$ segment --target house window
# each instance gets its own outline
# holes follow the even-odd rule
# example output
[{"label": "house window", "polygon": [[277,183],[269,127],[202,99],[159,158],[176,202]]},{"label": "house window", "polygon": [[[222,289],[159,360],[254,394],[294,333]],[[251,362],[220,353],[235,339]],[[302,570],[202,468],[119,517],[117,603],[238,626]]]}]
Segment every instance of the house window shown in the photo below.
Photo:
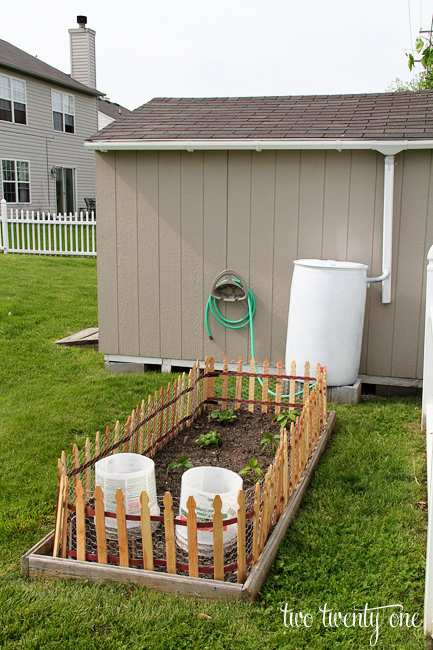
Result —
[{"label": "house window", "polygon": [[22,124],[26,124],[26,85],[24,81],[0,74],[0,120]]},{"label": "house window", "polygon": [[29,163],[25,161],[11,160],[2,160],[2,175],[3,197],[8,203],[30,203],[30,186]]},{"label": "house window", "polygon": [[54,130],[64,132],[71,133],[75,133],[74,114],[74,96],[56,91],[52,91],[53,128]]}]

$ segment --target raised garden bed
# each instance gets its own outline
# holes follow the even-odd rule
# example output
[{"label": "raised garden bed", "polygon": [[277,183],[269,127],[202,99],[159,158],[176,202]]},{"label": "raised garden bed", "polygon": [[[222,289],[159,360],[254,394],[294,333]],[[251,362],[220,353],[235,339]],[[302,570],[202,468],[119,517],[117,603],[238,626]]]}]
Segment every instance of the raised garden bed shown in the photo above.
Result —
[{"label": "raised garden bed", "polygon": [[[250,372],[244,373],[240,362],[237,373],[213,372],[213,361],[206,360],[203,373],[196,364],[187,377],[183,376],[133,412],[122,431],[118,422],[112,434],[107,427],[103,440],[98,433],[93,446],[88,439],[81,454],[75,446],[69,459],[64,453],[59,463],[59,481],[56,530],[22,557],[22,571],[31,577],[42,574],[98,580],[129,580],[164,590],[225,599],[255,598],[290,522],[299,506],[311,476],[334,425],[335,416],[326,409],[326,375],[317,367],[315,387],[310,391],[309,367],[302,377],[291,376],[269,375],[265,364],[261,386],[252,361]],[[225,523],[237,526],[237,542],[234,548],[223,549],[223,521],[214,499],[215,514],[212,522],[197,522],[194,502],[189,503],[187,522],[177,519],[179,511],[180,472],[167,473],[168,465],[183,454],[194,460],[194,465],[210,464],[240,471],[254,455],[265,470],[271,461],[266,476],[256,487],[244,482],[244,490],[239,491],[237,516]],[[141,500],[141,516],[126,516],[121,491],[117,494],[117,531],[105,529],[105,516],[100,488],[94,489],[94,464],[99,458],[122,451],[143,453],[155,459],[161,517],[150,516],[144,491]],[[297,410],[298,417],[288,433],[284,432],[276,456],[266,451],[261,456],[260,443],[264,431],[279,432],[271,417],[286,407]],[[197,554],[197,531],[206,526],[213,529],[213,558],[203,558]],[[225,427],[207,421],[210,410],[218,407],[235,409],[236,423]],[[199,449],[193,440],[210,429],[221,430],[223,440],[220,448]],[[175,526],[188,526],[188,551],[176,545]],[[290,397],[281,395],[284,379],[290,387]],[[126,520],[134,520],[133,529],[126,529]],[[295,397],[296,387],[303,386],[299,396]]]}]

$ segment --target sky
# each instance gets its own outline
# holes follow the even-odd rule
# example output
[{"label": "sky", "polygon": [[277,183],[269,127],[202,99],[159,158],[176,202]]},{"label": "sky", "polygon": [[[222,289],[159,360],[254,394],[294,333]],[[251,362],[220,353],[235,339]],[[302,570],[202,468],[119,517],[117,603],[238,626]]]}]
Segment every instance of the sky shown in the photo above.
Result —
[{"label": "sky", "polygon": [[177,0],[131,0],[124,5],[117,0],[89,0],[67,5],[49,3],[45,0],[23,0],[1,4],[0,37],[66,73],[70,73],[69,28],[77,27],[76,15],[87,15],[89,28],[96,30],[97,88],[111,100],[132,110],[155,97],[181,97],[299,95],[384,92],[397,77],[406,81],[411,79],[405,52],[411,50],[420,28],[429,29],[432,19],[433,1],[417,0],[251,0]]}]

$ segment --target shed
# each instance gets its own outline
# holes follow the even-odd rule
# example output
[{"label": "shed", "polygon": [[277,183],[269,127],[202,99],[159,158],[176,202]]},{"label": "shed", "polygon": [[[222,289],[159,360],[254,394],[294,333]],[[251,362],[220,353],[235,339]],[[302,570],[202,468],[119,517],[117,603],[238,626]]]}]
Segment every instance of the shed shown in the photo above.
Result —
[{"label": "shed", "polygon": [[[284,360],[291,279],[294,259],[307,258],[346,260],[368,264],[369,275],[381,276],[388,255],[392,274],[386,282],[373,285],[368,290],[360,372],[371,383],[420,387],[422,377],[426,254],[433,240],[433,112],[433,91],[349,95],[187,99],[156,98],[93,136],[85,145],[96,152],[98,219],[98,297],[100,338],[99,349],[110,363],[158,364],[164,367],[192,365],[193,360],[213,355],[217,362],[250,358],[248,328],[236,331],[213,325],[213,341],[207,337],[203,315],[213,279],[225,268],[232,268],[244,278],[255,295],[257,307],[254,321],[256,362]],[[241,304],[230,305],[230,319],[246,310]]]}]

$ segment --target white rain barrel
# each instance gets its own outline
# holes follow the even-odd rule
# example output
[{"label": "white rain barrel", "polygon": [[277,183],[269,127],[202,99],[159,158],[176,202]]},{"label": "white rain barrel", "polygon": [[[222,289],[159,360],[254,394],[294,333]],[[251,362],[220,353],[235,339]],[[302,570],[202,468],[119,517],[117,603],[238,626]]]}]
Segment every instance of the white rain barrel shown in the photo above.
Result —
[{"label": "white rain barrel", "polygon": [[[197,522],[212,521],[214,511],[213,506],[213,499],[217,494],[221,497],[223,520],[235,518],[238,507],[237,500],[239,491],[243,485],[243,479],[234,472],[224,468],[209,466],[190,468],[182,475],[179,519],[187,520],[187,503],[189,496],[193,496],[196,503]],[[197,529],[197,536],[198,554],[202,556],[213,556],[213,529]],[[223,547],[227,548],[237,543],[237,523],[227,526],[223,526]],[[179,546],[185,550],[188,550],[187,527],[176,525],[176,540]]]},{"label": "white rain barrel", "polygon": [[311,365],[311,375],[315,376],[315,367],[318,362],[327,368],[328,386],[340,386],[354,384],[358,375],[361,351],[367,284],[367,266],[363,264],[328,260],[303,259],[294,261],[294,270],[291,288],[285,362],[288,375],[292,359],[296,361],[297,374],[302,375],[305,363],[309,361]]},{"label": "white rain barrel", "polygon": [[[157,501],[154,460],[141,455],[132,453],[118,453],[100,460],[95,463],[95,487],[100,484],[104,497],[104,508],[106,512],[116,513],[117,503],[115,497],[118,487],[122,490],[124,496],[125,514],[130,515],[140,515],[141,511],[140,496],[143,490],[147,491],[149,498],[150,515],[159,516],[160,512]],[[105,517],[106,527],[117,528],[117,522],[115,518]],[[135,528],[140,526],[140,521],[127,521],[127,528]],[[157,526],[152,523],[152,529]]]}]

